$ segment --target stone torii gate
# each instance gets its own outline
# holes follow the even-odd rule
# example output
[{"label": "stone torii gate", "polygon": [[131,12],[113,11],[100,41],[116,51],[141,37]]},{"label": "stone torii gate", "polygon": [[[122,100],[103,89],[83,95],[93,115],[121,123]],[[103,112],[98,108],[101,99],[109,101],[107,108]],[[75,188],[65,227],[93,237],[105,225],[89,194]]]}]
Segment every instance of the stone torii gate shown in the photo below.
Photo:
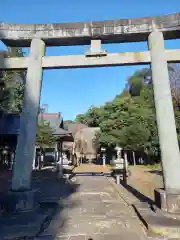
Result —
[{"label": "stone torii gate", "polygon": [[[25,90],[25,96],[23,112],[21,119],[20,133],[17,147],[12,181],[11,194],[15,194],[20,202],[25,197],[28,201],[23,205],[19,205],[21,209],[27,209],[32,207],[33,202],[28,199],[32,199],[31,180],[32,167],[35,143],[38,110],[39,106],[43,69],[97,67],[130,65],[151,64],[154,90],[154,94],[159,137],[161,151],[165,191],[161,193],[164,199],[164,209],[172,213],[176,208],[180,209],[178,205],[178,200],[180,197],[180,156],[171,93],[168,72],[167,63],[173,63],[180,62],[180,50],[166,50],[164,47],[164,39],[176,39],[180,37],[180,13],[175,14],[151,18],[128,19],[108,21],[96,22],[66,23],[54,24],[40,24],[24,25],[0,23],[0,38],[7,46],[26,47],[30,47],[30,56],[18,58],[8,58],[0,59],[0,70],[8,70],[27,69],[27,74]],[[100,48],[102,43],[140,42],[142,41],[148,41],[149,51],[144,52],[108,53]],[[61,46],[84,45],[91,44],[89,52],[83,55],[63,56],[45,56],[45,46]]]}]

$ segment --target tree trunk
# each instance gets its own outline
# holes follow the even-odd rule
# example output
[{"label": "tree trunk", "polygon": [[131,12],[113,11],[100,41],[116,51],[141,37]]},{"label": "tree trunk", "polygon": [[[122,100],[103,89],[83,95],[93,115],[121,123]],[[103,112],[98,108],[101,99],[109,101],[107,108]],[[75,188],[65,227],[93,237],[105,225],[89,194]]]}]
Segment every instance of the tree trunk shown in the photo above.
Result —
[{"label": "tree trunk", "polygon": [[135,152],[133,150],[132,154],[133,152],[133,165],[137,165],[136,164]]}]

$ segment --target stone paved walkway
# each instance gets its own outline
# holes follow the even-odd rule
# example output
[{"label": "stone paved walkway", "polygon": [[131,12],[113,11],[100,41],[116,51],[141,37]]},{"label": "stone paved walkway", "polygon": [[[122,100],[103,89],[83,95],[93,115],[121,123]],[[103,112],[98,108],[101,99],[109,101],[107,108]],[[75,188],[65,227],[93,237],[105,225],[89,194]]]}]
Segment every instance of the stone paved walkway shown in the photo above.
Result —
[{"label": "stone paved walkway", "polygon": [[113,188],[105,176],[76,176],[76,184],[79,184],[78,191],[73,194],[67,199],[65,200],[63,209],[53,218],[50,224],[41,235],[41,239],[55,239],[86,240],[90,239],[97,240],[101,240],[105,239],[110,240],[143,240],[147,239],[145,231],[141,225],[139,220],[133,210],[129,207],[126,204]]}]

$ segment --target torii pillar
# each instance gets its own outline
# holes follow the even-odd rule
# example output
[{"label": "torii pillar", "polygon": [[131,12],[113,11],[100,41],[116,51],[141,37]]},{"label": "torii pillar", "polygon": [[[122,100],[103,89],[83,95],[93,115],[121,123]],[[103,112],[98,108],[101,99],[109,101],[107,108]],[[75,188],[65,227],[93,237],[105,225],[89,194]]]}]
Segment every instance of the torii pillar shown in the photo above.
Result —
[{"label": "torii pillar", "polygon": [[160,207],[164,210],[169,212],[173,212],[180,211],[180,204],[178,203],[180,198],[180,155],[178,142],[176,128],[173,105],[172,101],[171,90],[168,71],[167,58],[164,47],[163,33],[155,31],[150,34],[148,39],[149,45],[149,49],[151,57],[151,64],[155,103],[157,124],[161,153],[164,183],[164,190],[155,190],[155,198],[159,197],[161,199],[160,203]]},{"label": "torii pillar", "polygon": [[13,198],[16,198],[16,205],[14,206],[14,210],[31,210],[34,206],[34,193],[31,187],[31,181],[32,169],[34,154],[35,143],[36,139],[37,121],[39,109],[41,88],[42,82],[42,71],[43,73],[42,64],[42,58],[45,53],[45,44],[42,40],[38,39],[33,39],[31,43],[30,50],[30,55],[28,59],[28,64],[26,80],[24,98],[24,103],[23,110],[20,122],[20,134],[19,134],[13,171],[11,191],[9,192],[10,196],[13,195]]}]

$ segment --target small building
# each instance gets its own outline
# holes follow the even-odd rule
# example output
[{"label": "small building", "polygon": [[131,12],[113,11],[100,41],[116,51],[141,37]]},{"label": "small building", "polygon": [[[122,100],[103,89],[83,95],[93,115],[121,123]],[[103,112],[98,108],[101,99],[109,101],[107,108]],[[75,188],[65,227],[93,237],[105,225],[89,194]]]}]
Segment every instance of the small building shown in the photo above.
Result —
[{"label": "small building", "polygon": [[101,129],[98,127],[85,127],[87,128],[83,128],[76,132],[75,137],[74,135],[73,151],[73,155],[75,155],[78,162],[82,157],[85,161],[86,160],[89,162],[96,161],[97,159],[97,151],[95,143],[95,139],[96,133]]},{"label": "small building", "polygon": [[73,141],[73,137],[71,133],[68,131],[64,129],[64,124],[62,116],[60,112],[56,113],[40,113],[38,117],[39,119],[43,119],[45,121],[49,122],[51,128],[53,129],[54,133],[54,134],[57,138],[57,148],[62,150],[62,146],[63,142],[66,142]]},{"label": "small building", "polygon": [[[5,147],[3,146],[7,146],[10,148],[16,148],[17,142],[17,137],[19,133],[20,125],[20,115],[16,114],[9,114],[1,112],[0,113],[0,146]],[[57,144],[60,145],[62,141],[66,141],[66,138],[72,139],[72,137],[71,133],[70,133],[64,129],[63,119],[60,113],[42,113],[44,114],[39,114],[39,118],[42,118],[50,123],[50,127],[53,129],[54,133],[57,137]]]},{"label": "small building", "polygon": [[72,138],[68,140],[70,141],[64,141],[63,143],[63,147],[61,147],[65,150],[69,151],[71,155],[71,158],[73,165],[77,165],[77,158],[75,154],[73,153],[74,141],[76,133],[80,131],[81,129],[88,128],[88,126],[84,124],[80,123],[68,123],[67,125],[66,123],[64,127],[70,134],[71,132]]}]

